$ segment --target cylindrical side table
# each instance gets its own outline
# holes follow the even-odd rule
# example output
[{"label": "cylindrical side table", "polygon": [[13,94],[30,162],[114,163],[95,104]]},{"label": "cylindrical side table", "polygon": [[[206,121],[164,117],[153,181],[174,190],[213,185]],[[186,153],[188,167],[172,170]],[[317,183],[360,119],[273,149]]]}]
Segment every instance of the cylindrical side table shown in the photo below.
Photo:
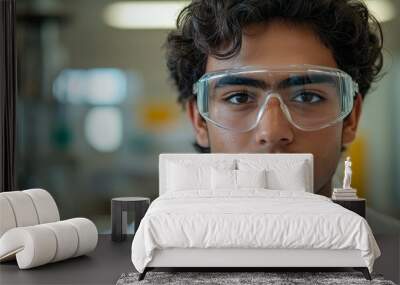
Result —
[{"label": "cylindrical side table", "polygon": [[134,233],[135,233],[139,225],[141,220],[145,214],[150,204],[150,198],[142,197],[120,197],[111,199],[111,211],[112,233],[112,241],[122,241],[126,239],[127,233],[127,226],[128,212],[134,211],[134,222],[135,226]]}]

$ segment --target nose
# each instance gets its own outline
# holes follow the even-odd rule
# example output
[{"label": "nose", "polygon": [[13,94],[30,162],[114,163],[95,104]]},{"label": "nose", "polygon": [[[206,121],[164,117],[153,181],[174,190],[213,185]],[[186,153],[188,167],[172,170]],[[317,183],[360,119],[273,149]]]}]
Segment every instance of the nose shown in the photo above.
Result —
[{"label": "nose", "polygon": [[281,108],[281,101],[275,96],[271,96],[273,97],[268,98],[267,104],[258,124],[256,128],[256,141],[258,145],[263,146],[268,146],[269,149],[278,149],[292,142],[294,137],[293,131],[290,123],[287,119]]}]

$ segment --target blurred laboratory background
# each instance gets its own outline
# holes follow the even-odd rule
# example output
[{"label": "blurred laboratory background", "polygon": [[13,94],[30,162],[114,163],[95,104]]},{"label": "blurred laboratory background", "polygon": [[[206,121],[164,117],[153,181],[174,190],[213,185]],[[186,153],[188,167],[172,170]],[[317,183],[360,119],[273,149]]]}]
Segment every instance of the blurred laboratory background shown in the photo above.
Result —
[{"label": "blurred laboratory background", "polygon": [[[43,188],[49,191],[57,201],[62,219],[79,216],[90,218],[96,223],[100,233],[110,233],[110,201],[112,197],[131,196],[145,196],[154,199],[158,194],[158,154],[168,152],[196,152],[192,145],[194,138],[193,129],[185,113],[177,103],[177,93],[168,77],[163,46],[168,32],[173,29],[177,13],[189,2],[181,1],[163,1],[59,0],[17,0],[18,91],[17,106],[17,177],[18,189]],[[367,4],[382,24],[384,35],[384,77],[374,85],[371,93],[366,97],[357,138],[348,151],[353,160],[353,186],[358,189],[359,196],[367,198],[368,206],[376,217],[381,217],[390,224],[381,231],[391,232],[390,222],[400,226],[400,0],[368,0]],[[343,166],[341,162],[335,175],[336,185],[341,181]]]}]

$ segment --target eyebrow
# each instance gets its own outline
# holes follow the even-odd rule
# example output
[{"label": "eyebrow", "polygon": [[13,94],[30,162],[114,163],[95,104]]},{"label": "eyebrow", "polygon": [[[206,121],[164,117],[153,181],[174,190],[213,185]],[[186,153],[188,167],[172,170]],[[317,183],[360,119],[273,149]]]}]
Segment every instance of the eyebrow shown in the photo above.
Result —
[{"label": "eyebrow", "polygon": [[230,76],[225,76],[219,79],[216,84],[214,88],[218,88],[233,85],[243,85],[260,88],[265,89],[268,87],[266,83],[262,80],[246,77],[242,76],[228,75]]},{"label": "eyebrow", "polygon": [[305,75],[298,75],[292,76],[279,82],[278,87],[278,89],[282,89],[301,85],[312,84],[317,84],[326,83],[334,85],[336,85],[335,78],[334,80],[332,76],[329,76],[325,74],[315,74],[311,76]]},{"label": "eyebrow", "polygon": [[[314,84],[327,83],[335,85],[335,81],[332,77],[325,74],[316,74],[311,77],[306,75],[298,75],[292,76],[283,80],[278,83],[278,89],[282,89],[301,85],[310,84]],[[231,76],[226,76],[219,79],[214,87],[217,88],[234,85],[242,85],[259,88],[266,89],[271,85],[262,80],[241,76],[229,75]]]}]

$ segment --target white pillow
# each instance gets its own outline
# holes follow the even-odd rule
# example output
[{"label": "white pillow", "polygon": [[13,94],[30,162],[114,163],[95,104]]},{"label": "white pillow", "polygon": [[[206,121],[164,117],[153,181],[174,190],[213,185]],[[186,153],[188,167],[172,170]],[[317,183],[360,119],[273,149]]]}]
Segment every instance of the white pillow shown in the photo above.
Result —
[{"label": "white pillow", "polygon": [[167,191],[181,191],[197,189],[210,189],[210,167],[206,166],[198,166],[192,165],[188,166],[177,163],[172,162],[168,162],[167,167],[167,186],[166,184]]},{"label": "white pillow", "polygon": [[280,169],[268,169],[267,174],[267,188],[277,190],[285,190],[302,191],[306,191],[308,183],[307,184],[308,178],[306,175],[307,172],[305,168],[307,163],[303,162],[296,164],[294,168]]},{"label": "white pillow", "polygon": [[236,190],[236,170],[232,169],[218,169],[214,167],[211,167],[211,186],[212,190],[217,190],[221,189],[230,190]]},{"label": "white pillow", "polygon": [[211,169],[211,188],[214,190],[238,190],[242,188],[267,188],[266,177],[266,170],[241,170],[221,169],[217,169],[213,167]]},{"label": "white pillow", "polygon": [[236,169],[236,160],[219,159],[214,161],[202,160],[204,161],[196,161],[185,159],[175,159],[166,162],[166,191],[174,191],[197,190],[211,190],[211,167],[218,169]]},{"label": "white pillow", "polygon": [[236,170],[236,174],[237,188],[267,188],[267,180],[266,171],[267,170],[264,169],[260,170]]},{"label": "white pillow", "polygon": [[238,160],[238,166],[240,170],[248,170],[252,171],[265,169],[267,171],[266,173],[267,189],[280,190],[287,190],[306,191],[311,182],[309,180],[308,174],[309,172],[307,168],[308,166],[307,161],[278,160],[270,161],[258,159],[259,160]]}]

